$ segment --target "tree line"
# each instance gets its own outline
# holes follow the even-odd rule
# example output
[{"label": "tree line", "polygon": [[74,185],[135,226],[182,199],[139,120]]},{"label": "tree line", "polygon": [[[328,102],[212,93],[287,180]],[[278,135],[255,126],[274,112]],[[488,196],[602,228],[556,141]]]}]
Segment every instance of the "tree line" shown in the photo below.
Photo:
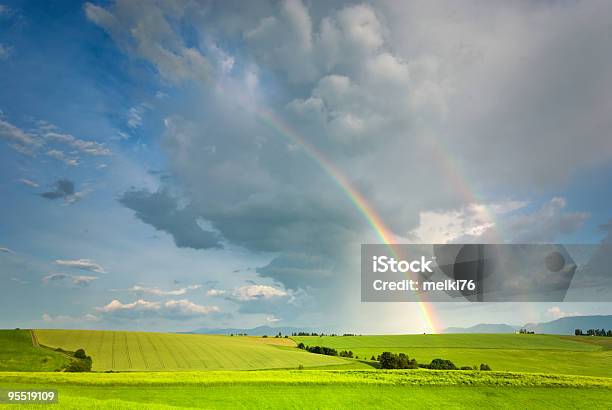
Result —
[{"label": "tree line", "polygon": [[[489,365],[481,362],[480,366],[475,365],[471,367],[469,366],[464,366],[459,368],[450,360],[438,358],[434,359],[428,364],[418,364],[415,358],[411,359],[404,353],[395,354],[391,352],[384,352],[376,358],[380,365],[380,369],[410,369],[423,368],[437,370],[473,370],[490,371],[491,369]],[[375,358],[372,355],[372,360]]]},{"label": "tree line", "polygon": [[[479,366],[475,365],[471,367],[467,366],[459,368],[450,360],[438,358],[433,360],[428,364],[418,364],[415,358],[411,359],[404,353],[397,354],[390,352],[384,352],[376,357],[372,356],[370,361],[378,361],[380,369],[409,369],[424,368],[438,370],[476,370],[487,371],[492,370],[488,364],[483,363]],[[354,357],[353,351],[345,350],[339,352],[333,348],[322,346],[307,346],[301,342],[296,346],[300,349],[305,350],[311,353],[350,358]]]},{"label": "tree line", "polygon": [[346,350],[338,352],[336,349],[323,346],[307,346],[303,343],[299,343],[297,347],[300,349],[305,350],[311,353],[318,354],[333,356],[337,356],[349,358],[353,358],[353,352],[349,350]]},{"label": "tree line", "polygon": [[585,332],[584,333],[582,329],[575,329],[575,335],[578,336],[595,336],[612,337],[612,330],[606,330],[602,328],[603,329],[589,329]]}]

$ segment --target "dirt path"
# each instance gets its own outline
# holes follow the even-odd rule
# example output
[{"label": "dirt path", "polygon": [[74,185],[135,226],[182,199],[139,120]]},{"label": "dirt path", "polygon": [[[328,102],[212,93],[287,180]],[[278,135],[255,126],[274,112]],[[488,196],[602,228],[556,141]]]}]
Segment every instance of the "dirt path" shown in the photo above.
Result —
[{"label": "dirt path", "polygon": [[34,347],[40,347],[38,340],[35,334],[34,330],[30,329],[29,331],[32,339],[32,343]]}]

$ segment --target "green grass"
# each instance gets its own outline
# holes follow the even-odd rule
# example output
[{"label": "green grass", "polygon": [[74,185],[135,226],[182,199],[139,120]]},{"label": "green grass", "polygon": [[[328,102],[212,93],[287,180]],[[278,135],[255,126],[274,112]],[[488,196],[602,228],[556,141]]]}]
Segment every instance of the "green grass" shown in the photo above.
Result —
[{"label": "green grass", "polygon": [[68,363],[69,359],[63,355],[40,347],[34,347],[31,334],[29,330],[0,330],[0,371],[53,371]]},{"label": "green grass", "polygon": [[[83,348],[93,357],[94,370],[129,370],[121,373],[78,373],[11,371],[0,372],[0,387],[15,389],[58,389],[60,403],[53,408],[82,409],[272,408],[465,408],[565,408],[612,409],[612,377],[611,350],[607,339],[563,337],[538,335],[433,335],[334,337],[295,337],[295,341],[353,351],[361,357],[386,351],[404,352],[419,359],[438,357],[449,358],[459,365],[470,365],[482,362],[489,363],[496,371],[375,370],[366,362],[312,354],[294,348],[292,341],[287,339],[106,331],[39,330],[34,333],[41,344],[71,350]],[[62,360],[66,358],[47,349],[33,347],[29,331],[0,331],[1,357],[19,357],[22,361],[11,370],[53,370],[36,366],[36,356],[50,354]],[[10,405],[10,408],[43,408],[47,405]],[[535,373],[502,372],[504,366]],[[302,364],[306,370],[286,370]],[[570,374],[590,374],[603,377],[590,377]]]},{"label": "green grass", "polygon": [[[311,354],[294,348],[269,344],[281,341],[272,339],[268,341],[250,337],[234,337],[218,335],[208,335],[107,331],[63,330],[35,330],[36,334],[41,345],[61,348],[72,351],[82,347],[93,359],[93,371],[174,371],[230,369],[235,370],[244,370],[278,368],[296,368],[300,365],[308,367],[335,365],[345,365],[352,362],[341,358]],[[285,339],[282,341],[292,343]]]},{"label": "green grass", "polygon": [[403,352],[420,363],[429,363],[432,359],[439,358],[449,359],[459,366],[471,366],[486,362],[495,370],[527,372],[540,372],[612,377],[612,351],[608,338],[586,337],[569,337],[549,335],[483,334],[444,334],[440,335],[411,335],[292,337],[296,342],[312,346],[316,345],[336,348],[338,350],[352,350],[354,354],[362,358],[376,357],[385,350],[396,353]]},{"label": "green grass", "polygon": [[[358,408],[442,408],[552,408],[612,408],[612,379],[571,376],[503,373],[497,372],[453,372],[420,370],[404,371],[379,371],[270,370],[241,372],[237,371],[130,373],[104,374],[32,373],[0,373],[0,386],[14,388],[57,388],[59,393],[59,408],[183,408],[337,408],[353,407]],[[34,406],[16,406],[10,408],[28,408]]]}]

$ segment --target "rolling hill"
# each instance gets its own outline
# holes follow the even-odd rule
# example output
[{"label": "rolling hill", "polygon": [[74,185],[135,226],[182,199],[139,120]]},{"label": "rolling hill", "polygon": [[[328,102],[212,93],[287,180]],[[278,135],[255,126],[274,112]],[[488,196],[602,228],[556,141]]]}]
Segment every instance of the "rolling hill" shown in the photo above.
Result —
[{"label": "rolling hill", "polygon": [[516,326],[504,324],[479,324],[469,327],[450,327],[444,330],[443,333],[513,333],[521,328],[541,334],[574,335],[575,329],[579,328],[584,330],[591,329],[612,329],[612,315],[596,315],[592,316],[576,316],[566,317],[547,322],[539,323],[529,323],[522,326]]},{"label": "rolling hill", "polygon": [[281,332],[282,335],[291,335],[292,333],[305,332],[320,332],[320,330],[316,330],[312,328],[288,327],[259,326],[254,328],[201,328],[187,333],[202,334],[221,334],[225,335],[236,334],[246,334],[250,336],[261,336],[265,335],[272,336]]},{"label": "rolling hill", "polygon": [[526,324],[524,327],[537,333],[554,334],[562,334],[573,335],[576,328],[579,328],[584,330],[591,329],[599,329],[603,328],[607,330],[612,328],[612,315],[602,315],[598,316],[574,316],[561,318],[550,322],[535,324]]},{"label": "rolling hill", "polygon": [[442,332],[446,334],[457,333],[467,333],[490,334],[495,334],[514,333],[519,329],[516,327],[504,324],[478,324],[471,327],[466,328],[458,327],[450,327],[446,329]]},{"label": "rolling hill", "polygon": [[82,348],[93,358],[93,371],[138,371],[235,370],[282,368],[312,367],[347,364],[347,360],[341,358],[311,354],[294,348],[295,344],[291,339],[279,338],[262,338],[213,335],[179,334],[116,331],[60,330],[34,330],[40,344],[72,351]]},{"label": "rolling hill", "polygon": [[60,353],[37,346],[30,330],[16,330],[0,330],[0,371],[53,371],[63,366],[68,363],[69,359]]}]

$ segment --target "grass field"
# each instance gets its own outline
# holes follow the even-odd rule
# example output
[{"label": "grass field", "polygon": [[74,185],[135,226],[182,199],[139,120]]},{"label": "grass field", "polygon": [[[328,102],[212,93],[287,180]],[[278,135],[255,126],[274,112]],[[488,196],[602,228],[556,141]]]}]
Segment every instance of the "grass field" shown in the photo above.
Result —
[{"label": "grass field", "polygon": [[[72,409],[107,408],[133,409],[210,408],[395,408],[399,407],[414,408],[565,408],[612,409],[612,345],[609,338],[548,336],[544,335],[436,335],[317,337],[272,338],[109,331],[39,330],[34,332],[10,330],[0,332],[0,370],[0,389],[58,389],[60,408]],[[362,361],[312,354],[295,348],[296,342],[352,351],[363,358],[386,351],[404,352],[424,363],[435,357],[449,358],[459,365],[489,363],[495,371],[376,370]],[[68,373],[51,371],[65,363],[66,357],[45,347],[35,346],[36,340],[42,345],[73,351],[82,347],[93,357],[94,371],[116,370],[121,373]],[[37,405],[13,405],[9,408],[33,408]],[[531,371],[535,373],[506,372],[498,370]],[[295,370],[301,364],[305,370]]]},{"label": "grass field", "polygon": [[[603,409],[612,407],[612,379],[570,376],[463,371],[456,372],[418,370],[406,371],[379,371],[272,370],[240,372],[231,371],[95,374],[37,373],[0,373],[0,385],[6,388],[25,388],[32,389],[50,387],[58,389],[60,408],[169,408],[342,408],[347,407],[364,408],[397,407],[444,408],[576,408]],[[15,406],[10,408],[27,408],[33,406]]]},{"label": "grass field", "polygon": [[0,371],[52,371],[61,367],[68,362],[68,359],[62,354],[34,346],[32,336],[30,330],[2,330],[0,333]]},{"label": "grass field", "polygon": [[352,350],[354,354],[362,358],[376,357],[385,350],[396,353],[403,352],[420,363],[428,363],[435,358],[451,359],[457,366],[469,366],[487,363],[495,370],[527,372],[540,372],[612,377],[612,351],[609,337],[571,337],[548,335],[490,334],[443,334],[441,335],[393,335],[371,336],[324,336],[292,337],[296,342],[312,346],[316,345],[331,347],[341,350]]},{"label": "grass field", "polygon": [[300,365],[307,367],[338,365],[344,365],[350,362],[341,358],[311,354],[294,348],[294,342],[288,339],[241,337],[233,336],[133,332],[111,331],[47,330],[35,330],[40,344],[72,351],[82,348],[93,358],[93,371],[172,371],[229,369],[236,370],[244,370],[278,368],[296,368]]}]

